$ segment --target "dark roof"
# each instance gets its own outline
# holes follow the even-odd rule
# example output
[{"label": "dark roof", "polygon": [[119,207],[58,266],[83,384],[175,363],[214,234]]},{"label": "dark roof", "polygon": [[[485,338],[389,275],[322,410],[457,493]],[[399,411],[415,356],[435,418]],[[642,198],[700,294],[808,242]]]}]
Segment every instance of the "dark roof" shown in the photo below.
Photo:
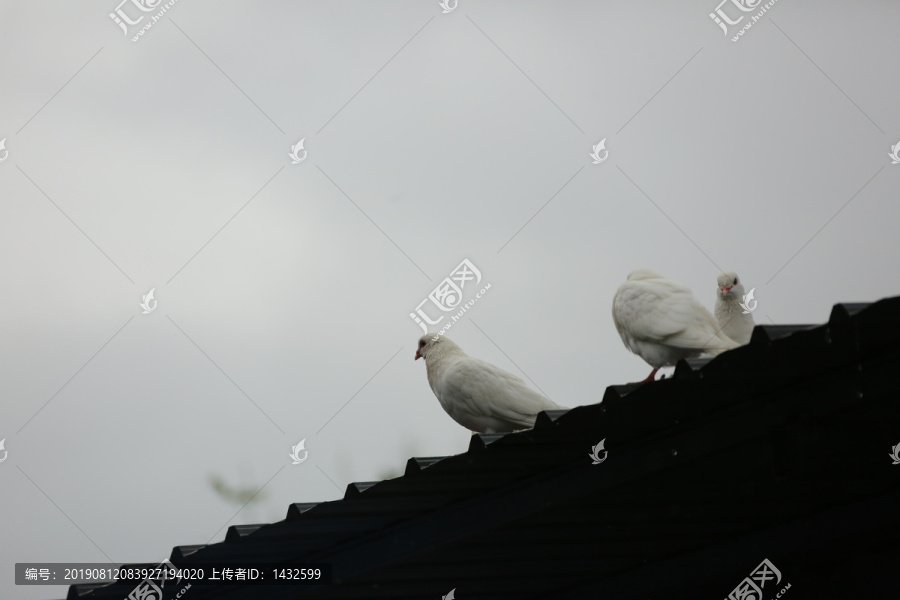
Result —
[{"label": "dark roof", "polygon": [[[457,598],[608,598],[613,600],[658,598],[723,599],[765,558],[778,567],[790,588],[787,598],[880,598],[900,556],[900,470],[888,456],[900,439],[900,300],[900,296],[869,304],[836,304],[828,323],[820,326],[757,326],[749,344],[710,360],[681,361],[670,379],[639,386],[607,387],[601,403],[540,414],[534,430],[504,435],[473,435],[468,452],[450,457],[410,458],[402,478],[350,484],[342,501],[291,504],[285,520],[274,524],[232,526],[221,544],[175,547],[170,558],[177,565],[230,561],[331,563],[335,584],[327,587],[191,587],[187,600],[265,598],[440,598],[455,587]],[[121,600],[133,585],[71,586],[68,598]],[[604,438],[608,459],[595,466],[589,457],[592,447]],[[779,590],[766,587],[766,600]]]}]

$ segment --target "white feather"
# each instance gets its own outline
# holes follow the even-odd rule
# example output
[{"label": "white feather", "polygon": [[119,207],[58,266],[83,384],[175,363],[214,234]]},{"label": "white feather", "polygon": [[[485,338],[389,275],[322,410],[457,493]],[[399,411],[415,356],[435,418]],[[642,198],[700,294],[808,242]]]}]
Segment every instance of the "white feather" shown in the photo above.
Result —
[{"label": "white feather", "polygon": [[737,343],[721,332],[716,319],[694,296],[690,289],[647,269],[640,269],[629,274],[627,281],[618,288],[613,303],[613,317],[615,325],[626,347],[655,368],[674,365],[679,359],[694,357],[704,353],[715,355],[737,346]]},{"label": "white feather", "polygon": [[532,428],[538,412],[563,408],[528,387],[522,379],[485,361],[468,356],[451,339],[433,334],[426,334],[420,338],[417,355],[425,358],[428,381],[434,394],[445,411],[459,424],[475,432],[496,433]]},{"label": "white feather", "polygon": [[[718,285],[714,313],[721,329],[728,336],[739,344],[749,343],[755,324],[752,313],[744,313],[741,303],[745,294],[745,290],[736,273],[732,272],[721,273],[717,279]],[[731,285],[730,289],[726,291],[723,286]]]}]

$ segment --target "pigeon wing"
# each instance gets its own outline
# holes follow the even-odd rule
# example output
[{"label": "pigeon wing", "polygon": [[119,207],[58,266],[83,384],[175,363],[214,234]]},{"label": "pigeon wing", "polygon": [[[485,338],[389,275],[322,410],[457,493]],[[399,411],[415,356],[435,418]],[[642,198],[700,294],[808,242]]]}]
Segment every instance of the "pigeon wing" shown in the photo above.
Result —
[{"label": "pigeon wing", "polygon": [[680,348],[702,350],[706,348],[734,347],[735,343],[719,333],[719,327],[714,317],[693,295],[690,289],[669,280],[660,280],[628,282],[621,287],[614,300],[614,320],[618,330],[639,341],[654,342]]},{"label": "pigeon wing", "polygon": [[460,361],[448,369],[442,381],[442,391],[450,395],[456,403],[464,405],[467,411],[475,415],[500,419],[510,422],[518,428],[528,428],[533,427],[536,414],[541,411],[559,409],[558,405],[529,388],[522,379],[491,364],[474,358],[469,358]]}]

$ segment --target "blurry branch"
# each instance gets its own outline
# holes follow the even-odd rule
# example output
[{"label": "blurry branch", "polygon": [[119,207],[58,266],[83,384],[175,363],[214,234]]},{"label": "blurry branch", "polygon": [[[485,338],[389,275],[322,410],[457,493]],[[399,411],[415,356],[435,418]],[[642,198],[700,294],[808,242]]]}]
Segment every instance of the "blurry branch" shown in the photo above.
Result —
[{"label": "blurry branch", "polygon": [[259,492],[259,488],[254,486],[229,486],[222,477],[216,474],[213,474],[208,477],[208,482],[217,495],[227,502],[241,506],[258,503],[265,499],[266,494],[265,490]]},{"label": "blurry branch", "polygon": [[376,477],[376,481],[381,480],[392,479],[403,475],[403,470],[398,470],[392,467],[384,468],[379,471]]},{"label": "blurry branch", "polygon": [[422,455],[418,451],[418,441],[414,438],[407,438],[402,447],[401,454],[402,460],[399,467],[393,465],[381,468],[378,472],[377,479],[382,480],[391,479],[402,476],[405,471],[405,466],[408,459],[412,457]]}]

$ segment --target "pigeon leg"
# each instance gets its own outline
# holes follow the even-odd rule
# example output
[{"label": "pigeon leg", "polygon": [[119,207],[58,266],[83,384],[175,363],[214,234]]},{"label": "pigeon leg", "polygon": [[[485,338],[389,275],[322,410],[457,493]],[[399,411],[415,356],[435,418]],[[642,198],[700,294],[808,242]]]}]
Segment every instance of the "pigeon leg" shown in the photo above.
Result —
[{"label": "pigeon leg", "polygon": [[639,382],[635,382],[638,384],[643,384],[649,382],[654,381],[655,376],[659,369],[660,368],[654,368],[653,370],[647,378]]}]

